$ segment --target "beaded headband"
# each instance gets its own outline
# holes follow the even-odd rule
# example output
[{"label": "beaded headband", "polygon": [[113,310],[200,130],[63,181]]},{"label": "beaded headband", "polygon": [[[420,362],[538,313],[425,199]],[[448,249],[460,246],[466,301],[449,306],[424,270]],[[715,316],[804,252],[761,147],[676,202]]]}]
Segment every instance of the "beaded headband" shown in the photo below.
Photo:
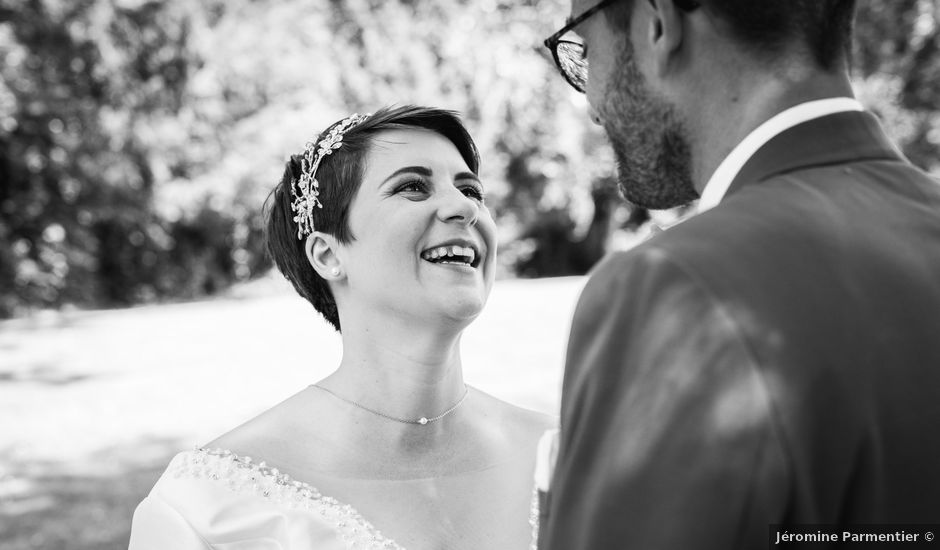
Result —
[{"label": "beaded headband", "polygon": [[298,181],[292,183],[292,190],[293,200],[290,207],[295,214],[293,220],[298,226],[298,239],[301,240],[314,231],[313,212],[315,207],[322,208],[322,204],[319,199],[319,183],[315,177],[316,172],[320,164],[325,157],[341,147],[343,135],[351,128],[367,119],[371,114],[360,115],[354,114],[335,125],[324,138],[317,142],[307,142],[301,163],[301,175]]}]

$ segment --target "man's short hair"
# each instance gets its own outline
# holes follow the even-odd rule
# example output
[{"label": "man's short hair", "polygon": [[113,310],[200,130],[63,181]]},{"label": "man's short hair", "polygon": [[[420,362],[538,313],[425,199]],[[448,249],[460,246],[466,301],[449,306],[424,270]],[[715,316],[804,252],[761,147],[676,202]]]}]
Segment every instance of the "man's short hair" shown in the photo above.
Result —
[{"label": "man's short hair", "polygon": [[[753,48],[756,54],[771,57],[778,56],[796,45],[802,46],[822,69],[831,70],[837,67],[841,61],[848,61],[850,56],[855,0],[699,0],[702,9],[726,23],[734,38],[743,45]],[[623,0],[611,7],[610,14],[613,22],[622,28],[628,28],[632,3],[639,0]]]}]

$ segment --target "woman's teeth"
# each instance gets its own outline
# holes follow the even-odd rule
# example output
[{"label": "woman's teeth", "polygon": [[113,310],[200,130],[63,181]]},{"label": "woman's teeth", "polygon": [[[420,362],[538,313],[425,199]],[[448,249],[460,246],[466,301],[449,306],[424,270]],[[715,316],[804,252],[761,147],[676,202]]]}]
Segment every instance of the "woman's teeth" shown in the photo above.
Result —
[{"label": "woman's teeth", "polygon": [[455,263],[473,265],[476,258],[476,253],[473,248],[454,245],[455,246],[444,246],[432,248],[422,252],[421,257],[426,260],[437,263]]}]

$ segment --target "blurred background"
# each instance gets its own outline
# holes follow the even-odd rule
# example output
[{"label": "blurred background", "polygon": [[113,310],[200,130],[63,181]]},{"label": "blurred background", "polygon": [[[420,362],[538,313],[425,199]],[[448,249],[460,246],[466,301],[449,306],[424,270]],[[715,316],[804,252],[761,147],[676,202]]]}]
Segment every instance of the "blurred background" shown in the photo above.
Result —
[{"label": "blurred background", "polygon": [[[561,79],[541,41],[564,23],[569,3],[559,0],[202,0],[0,0],[0,320],[0,430],[0,550],[125,548],[131,513],[174,453],[210,439],[330,372],[339,359],[339,339],[275,272],[263,252],[261,208],[287,157],[336,119],[391,103],[441,106],[461,112],[483,155],[482,175],[500,230],[500,280],[487,309],[463,340],[468,381],[487,391],[544,412],[556,412],[568,320],[585,274],[604,254],[646,238],[651,213],[622,204],[614,186],[614,164],[602,133],[587,120],[585,100]],[[861,0],[853,58],[854,81],[859,99],[876,113],[913,163],[940,175],[940,0]],[[653,213],[653,222],[667,222],[684,214],[680,211]]]}]

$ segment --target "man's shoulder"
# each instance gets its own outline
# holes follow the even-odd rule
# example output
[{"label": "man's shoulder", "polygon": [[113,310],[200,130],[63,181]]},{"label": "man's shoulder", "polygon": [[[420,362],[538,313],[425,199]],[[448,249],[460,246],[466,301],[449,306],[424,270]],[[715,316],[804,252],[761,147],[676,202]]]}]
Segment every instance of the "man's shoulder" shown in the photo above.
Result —
[{"label": "man's shoulder", "polygon": [[[883,279],[859,276],[875,269],[885,277],[901,277],[924,261],[897,251],[934,248],[936,231],[940,228],[940,186],[906,184],[907,178],[928,180],[919,172],[897,162],[872,161],[814,168],[779,175],[738,190],[715,208],[692,217],[629,250],[608,255],[594,270],[582,298],[586,311],[607,315],[613,304],[623,310],[660,304],[684,308],[718,304],[735,304],[734,311],[747,310],[749,315],[781,322],[782,311],[794,315],[794,323],[846,305],[834,293],[818,296],[818,288],[863,288],[870,297],[884,294]],[[784,296],[817,296],[815,300],[799,309]],[[679,304],[674,298],[681,295],[685,301]]]},{"label": "man's shoulder", "polygon": [[[831,236],[833,220],[824,220],[826,207],[778,189],[763,189],[760,196],[739,196],[708,211],[690,218],[627,250],[610,253],[596,266],[585,289],[585,294],[601,302],[605,300],[615,301],[623,293],[635,296],[639,288],[646,293],[677,293],[681,287],[683,295],[721,300],[753,287],[755,280],[760,280],[764,290],[781,280],[779,273],[791,271],[787,266],[794,256],[825,256],[826,242]],[[798,270],[792,277],[809,276],[809,270]]]},{"label": "man's shoulder", "polygon": [[666,277],[675,282],[682,280],[692,281],[705,272],[717,269],[733,269],[736,262],[732,250],[737,247],[731,242],[743,233],[747,223],[735,216],[696,216],[652,237],[628,250],[616,251],[608,254],[594,267],[587,287],[605,287],[610,289],[625,285],[629,286],[637,283],[641,279]]},{"label": "man's shoulder", "polygon": [[[669,303],[671,307],[680,307],[676,300],[681,296],[683,304],[708,299],[708,291],[702,284],[699,275],[701,268],[694,259],[686,257],[671,245],[672,239],[655,238],[628,250],[613,252],[607,255],[592,271],[579,300],[579,316],[593,317],[599,313],[602,317],[640,311],[655,306],[656,302]],[[668,294],[668,300],[662,300],[664,294]]]}]

